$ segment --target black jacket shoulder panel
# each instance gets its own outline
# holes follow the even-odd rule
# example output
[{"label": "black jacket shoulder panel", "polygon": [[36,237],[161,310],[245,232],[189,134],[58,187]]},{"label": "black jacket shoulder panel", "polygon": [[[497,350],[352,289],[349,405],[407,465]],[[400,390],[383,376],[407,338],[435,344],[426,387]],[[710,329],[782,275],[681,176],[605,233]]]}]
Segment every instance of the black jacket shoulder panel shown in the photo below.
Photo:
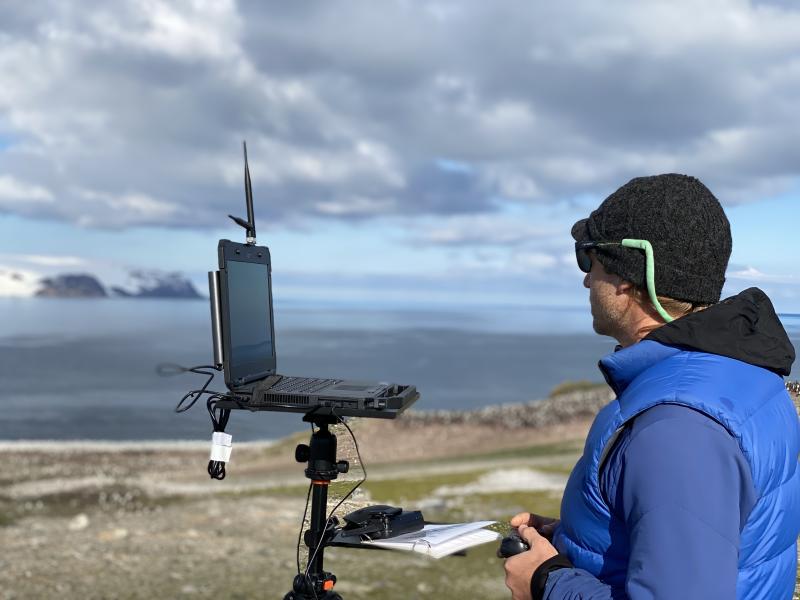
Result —
[{"label": "black jacket shoulder panel", "polygon": [[795,350],[767,295],[761,289],[753,287],[699,312],[690,314],[658,328],[644,338],[667,345],[729,357],[770,370],[781,376],[788,376],[795,359]]}]

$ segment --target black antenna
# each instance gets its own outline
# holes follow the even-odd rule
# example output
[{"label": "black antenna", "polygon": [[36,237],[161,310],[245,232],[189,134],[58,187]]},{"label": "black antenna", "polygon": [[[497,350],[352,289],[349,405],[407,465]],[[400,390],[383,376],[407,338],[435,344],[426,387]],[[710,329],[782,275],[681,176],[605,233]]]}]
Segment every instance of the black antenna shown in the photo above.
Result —
[{"label": "black antenna", "polygon": [[248,245],[254,245],[256,242],[256,234],[252,192],[251,179],[249,171],[248,159],[247,154],[246,141],[243,141],[244,161],[245,161],[244,180],[246,200],[247,217],[247,221],[232,215],[228,215],[231,219],[246,230],[246,241]]}]

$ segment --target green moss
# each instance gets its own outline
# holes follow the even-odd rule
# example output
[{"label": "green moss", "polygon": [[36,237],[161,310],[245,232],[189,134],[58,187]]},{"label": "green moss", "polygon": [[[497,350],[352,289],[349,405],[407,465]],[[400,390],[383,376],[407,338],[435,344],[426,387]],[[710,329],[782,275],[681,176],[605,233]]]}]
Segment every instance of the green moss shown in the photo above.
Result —
[{"label": "green moss", "polygon": [[[456,457],[452,457],[446,458],[447,462],[472,462],[476,460],[494,460],[528,458],[536,458],[567,454],[579,454],[583,446],[583,440],[571,440],[569,441],[536,445],[520,448],[502,450],[486,453],[467,454]],[[424,461],[427,462],[438,462],[436,461]]]},{"label": "green moss", "polygon": [[566,381],[554,387],[551,391],[549,395],[550,398],[569,393],[593,390],[605,388],[607,384],[594,382],[584,380],[580,380],[578,381]]},{"label": "green moss", "polygon": [[437,488],[447,485],[463,485],[473,482],[486,472],[486,470],[478,470],[462,473],[438,474],[416,477],[395,479],[369,480],[363,486],[369,491],[373,499],[378,502],[394,502],[399,504],[424,498],[432,494]]},{"label": "green moss", "polygon": [[539,464],[535,465],[535,469],[542,472],[566,476],[570,475],[574,467],[575,460],[570,462],[561,464]]},{"label": "green moss", "polygon": [[215,492],[215,496],[229,497],[234,499],[238,498],[259,497],[263,496],[272,497],[295,497],[304,498],[308,491],[308,484],[300,485],[289,485],[276,487],[250,488],[246,490],[241,490],[229,491],[223,490]]},{"label": "green moss", "polygon": [[484,510],[494,519],[507,520],[520,512],[531,512],[545,516],[556,517],[560,516],[560,508],[562,492],[548,491],[524,492],[516,491],[499,493],[483,494],[471,499],[467,504],[470,508]]}]

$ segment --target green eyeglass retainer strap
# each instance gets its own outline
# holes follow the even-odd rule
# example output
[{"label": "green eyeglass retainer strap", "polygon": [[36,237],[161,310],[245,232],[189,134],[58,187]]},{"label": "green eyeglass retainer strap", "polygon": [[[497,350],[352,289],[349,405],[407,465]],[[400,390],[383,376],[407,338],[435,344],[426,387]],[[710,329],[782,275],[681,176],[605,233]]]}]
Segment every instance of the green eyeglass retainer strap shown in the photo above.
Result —
[{"label": "green eyeglass retainer strap", "polygon": [[674,319],[662,306],[658,300],[656,292],[654,280],[655,272],[655,264],[653,248],[650,242],[646,240],[630,239],[623,239],[620,244],[625,247],[638,249],[644,251],[646,258],[646,283],[650,299],[657,312],[668,323],[672,322]]}]

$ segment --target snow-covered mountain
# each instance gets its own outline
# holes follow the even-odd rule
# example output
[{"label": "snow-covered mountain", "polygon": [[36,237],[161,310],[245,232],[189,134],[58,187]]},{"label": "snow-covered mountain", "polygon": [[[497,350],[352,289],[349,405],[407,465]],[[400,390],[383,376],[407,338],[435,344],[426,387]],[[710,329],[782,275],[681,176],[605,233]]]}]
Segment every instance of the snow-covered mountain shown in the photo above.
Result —
[{"label": "snow-covered mountain", "polygon": [[71,273],[47,275],[29,270],[0,266],[0,297],[29,297],[38,296],[47,297],[92,298],[112,296],[131,298],[169,298],[194,299],[202,297],[189,279],[179,273],[174,272],[168,273],[157,271],[134,270],[129,272],[124,284],[119,286],[113,286],[109,289],[96,276],[86,273]]},{"label": "snow-covered mountain", "polygon": [[33,296],[39,287],[39,282],[41,278],[40,274],[27,270],[5,267],[0,265],[0,296],[21,297],[26,297]]},{"label": "snow-covered mountain", "polygon": [[135,270],[129,272],[128,279],[124,285],[112,287],[112,292],[116,295],[126,297],[153,298],[176,298],[195,299],[203,297],[197,291],[191,281],[181,274],[176,272],[167,273],[151,270]]}]

